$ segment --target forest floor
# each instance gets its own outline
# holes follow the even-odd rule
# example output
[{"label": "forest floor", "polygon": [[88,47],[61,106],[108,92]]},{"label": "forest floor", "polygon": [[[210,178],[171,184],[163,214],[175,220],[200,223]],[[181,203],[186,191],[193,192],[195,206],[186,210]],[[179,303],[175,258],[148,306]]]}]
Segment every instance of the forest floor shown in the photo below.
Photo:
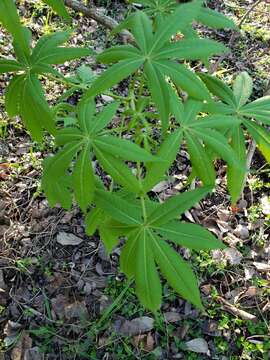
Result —
[{"label": "forest floor", "polygon": [[[180,298],[168,287],[164,286],[164,301],[160,312],[156,316],[144,310],[135,296],[133,284],[127,282],[119,269],[119,247],[108,257],[98,236],[88,237],[85,232],[82,214],[76,206],[68,212],[58,207],[50,208],[40,189],[40,180],[43,157],[52,151],[53,147],[45,147],[31,141],[18,119],[8,119],[4,109],[3,95],[9,76],[3,75],[0,79],[0,240],[0,360],[85,359],[131,360],[136,359],[212,359],[225,360],[248,359],[270,359],[270,170],[259,152],[255,152],[243,197],[235,208],[231,208],[226,188],[225,167],[221,162],[218,168],[217,190],[200,205],[185,214],[189,221],[202,224],[224,241],[228,248],[223,251],[203,252],[183,251],[184,257],[189,260],[198,277],[203,301],[206,311],[202,314]],[[231,45],[232,52],[221,63],[217,73],[230,84],[238,72],[247,71],[254,79],[254,97],[265,93],[270,76],[270,5],[262,1],[246,19]],[[64,29],[64,24],[37,0],[20,1],[20,11],[25,23],[37,37],[46,32]],[[94,47],[99,52],[110,43],[109,32],[91,20],[73,13],[75,34],[70,41],[74,44]],[[184,145],[170,172],[170,177],[154,189],[160,201],[177,192],[190,171],[190,163]],[[248,0],[209,1],[210,6],[227,14],[238,23],[253,2]],[[125,11],[125,5],[120,2],[103,0],[104,12],[119,19]],[[62,84],[46,80],[47,99],[53,104],[65,89]],[[94,71],[98,71],[92,57],[84,62],[75,61],[70,64],[59,67],[64,74],[73,73],[82,64],[91,66]],[[202,28],[203,34],[228,44],[231,36],[231,31],[215,31]],[[11,42],[9,37],[0,32],[0,55],[11,56]],[[68,100],[76,102],[78,97],[76,93]],[[100,103],[108,102],[108,98],[102,97]]]}]

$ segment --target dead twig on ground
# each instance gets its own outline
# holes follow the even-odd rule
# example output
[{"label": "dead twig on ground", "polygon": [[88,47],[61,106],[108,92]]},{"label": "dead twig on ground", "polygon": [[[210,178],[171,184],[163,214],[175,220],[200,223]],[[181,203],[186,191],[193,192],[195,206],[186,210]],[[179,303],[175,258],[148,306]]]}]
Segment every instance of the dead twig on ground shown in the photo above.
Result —
[{"label": "dead twig on ground", "polygon": [[224,309],[225,310],[236,316],[238,316],[244,320],[256,321],[257,320],[256,316],[238,308],[233,305],[221,297],[219,295],[217,299],[218,301],[218,302],[222,304]]}]

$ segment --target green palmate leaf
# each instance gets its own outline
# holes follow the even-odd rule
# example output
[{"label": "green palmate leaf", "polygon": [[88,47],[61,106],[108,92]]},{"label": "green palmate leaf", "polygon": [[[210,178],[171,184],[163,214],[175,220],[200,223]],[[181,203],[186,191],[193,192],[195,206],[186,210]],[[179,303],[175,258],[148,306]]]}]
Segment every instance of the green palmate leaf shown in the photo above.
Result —
[{"label": "green palmate leaf", "polygon": [[56,134],[55,141],[58,146],[64,145],[68,143],[77,141],[81,142],[86,139],[85,138],[82,132],[77,128],[73,126],[72,127],[68,127],[63,129],[57,130]]},{"label": "green palmate leaf", "polygon": [[185,39],[199,39],[199,37],[196,31],[193,27],[191,23],[190,25],[189,25],[185,28],[186,29],[181,31],[181,32],[183,35]]},{"label": "green palmate leaf", "polygon": [[201,200],[205,195],[211,191],[212,187],[209,186],[205,187],[199,188],[195,190],[186,192],[175,196],[166,201],[160,205],[149,215],[148,220],[148,224],[156,226],[161,225],[170,221],[174,219],[178,216],[183,213]]},{"label": "green palmate leaf", "polygon": [[71,34],[70,30],[63,32],[59,32],[44,36],[40,38],[33,50],[30,60],[32,65],[37,65],[44,66],[52,64],[61,64],[67,61],[81,57],[87,56],[93,53],[91,49],[84,48],[58,47],[67,41]]},{"label": "green palmate leaf", "polygon": [[151,239],[147,230],[142,230],[139,241],[138,242],[136,254],[136,268],[135,277],[136,289],[136,293],[138,297],[144,306],[152,311],[155,311],[159,309],[161,304],[162,291],[161,290],[161,285],[158,273],[154,260],[151,243]]},{"label": "green palmate leaf", "polygon": [[121,158],[125,160],[146,162],[158,160],[150,154],[145,150],[139,147],[139,146],[132,142],[124,139],[109,135],[106,136],[95,138],[93,144],[97,147],[102,151],[113,155]]},{"label": "green palmate leaf", "polygon": [[14,60],[0,59],[0,73],[11,72],[16,72],[21,70],[25,70],[25,69],[24,65],[23,65],[18,62]]},{"label": "green palmate leaf", "polygon": [[155,62],[161,72],[166,75],[170,77],[173,82],[179,87],[181,88],[189,94],[189,96],[199,100],[205,100],[210,99],[210,95],[207,89],[203,83],[193,72],[187,69],[184,65],[175,63],[171,61],[161,60]]},{"label": "green palmate leaf", "polygon": [[255,140],[259,149],[269,164],[270,164],[270,135],[269,131],[265,129],[261,126],[256,124],[256,123],[250,121],[244,120],[244,125]]},{"label": "green palmate leaf", "polygon": [[163,130],[165,131],[168,127],[169,107],[169,97],[168,86],[164,79],[163,75],[160,72],[157,66],[154,65],[147,61],[144,68],[149,88],[154,101],[159,111],[162,123]]},{"label": "green palmate leaf", "polygon": [[[115,236],[120,237],[127,236],[135,230],[133,229],[138,229],[138,226],[136,225],[130,225],[124,224],[109,217],[107,220],[103,221],[102,226],[106,226],[111,232]],[[121,191],[118,192],[118,193],[119,194]]]},{"label": "green palmate leaf", "polygon": [[119,242],[119,235],[117,231],[116,233],[112,231],[112,228],[105,223],[99,226],[99,234],[101,239],[105,246],[107,253],[111,253],[111,252],[115,246],[117,246]]},{"label": "green palmate leaf", "polygon": [[206,103],[204,103],[202,111],[206,113],[222,115],[230,115],[234,113],[235,113],[235,106],[228,105],[224,103],[220,102],[212,101],[214,100],[210,100]]},{"label": "green palmate leaf", "polygon": [[103,151],[96,146],[94,146],[94,149],[97,159],[106,172],[108,172],[116,182],[124,187],[128,190],[133,193],[140,193],[141,189],[140,183],[132,173],[130,169],[120,160]]},{"label": "green palmate leaf", "polygon": [[133,35],[141,50],[146,53],[152,41],[153,37],[152,29],[152,25],[151,21],[145,13],[141,12],[137,12],[132,18],[132,22],[131,26]]},{"label": "green palmate leaf", "polygon": [[20,108],[22,100],[23,90],[24,85],[26,77],[26,75],[15,75],[11,80],[7,88],[6,87],[5,100],[5,107],[8,114],[11,117],[18,115],[20,112]]},{"label": "green palmate leaf", "polygon": [[65,62],[65,61],[69,61],[78,58],[88,56],[93,52],[89,49],[83,48],[70,48],[64,47],[62,48],[58,48],[52,49],[49,53],[45,54],[38,59],[39,63],[52,64],[61,64]]},{"label": "green palmate leaf", "polygon": [[270,125],[270,96],[266,96],[261,98],[260,98],[248,104],[243,106],[240,110],[240,114],[247,117],[251,117],[268,125]]},{"label": "green palmate leaf", "polygon": [[19,17],[17,11],[16,6],[13,0],[0,0],[0,22],[13,37],[15,42],[19,45],[26,58],[28,58],[30,53],[29,43],[29,39],[26,35],[25,28],[21,25]]},{"label": "green palmate leaf", "polygon": [[58,181],[59,178],[65,175],[66,172],[69,167],[72,160],[82,145],[82,143],[76,141],[68,144],[63,147],[57,154],[50,158],[47,164],[45,163],[44,169],[43,182],[44,183],[53,183],[54,181]]},{"label": "green palmate leaf", "polygon": [[69,176],[64,176],[53,182],[47,182],[43,183],[43,189],[48,200],[49,206],[53,207],[57,204],[59,204],[66,210],[70,210],[72,205],[71,180]]},{"label": "green palmate leaf", "polygon": [[220,133],[214,130],[208,129],[203,129],[203,131],[193,130],[192,131],[199,137],[203,139],[204,141],[214,152],[218,154],[228,163],[235,166],[239,166],[240,165],[236,156],[234,152],[230,146],[229,147],[228,142],[225,136],[224,136]]},{"label": "green palmate leaf", "polygon": [[197,128],[204,129],[202,128],[222,129],[229,129],[234,127],[238,127],[241,123],[241,120],[235,116],[219,115],[213,115],[209,116],[201,117],[199,119],[190,124],[190,128]]},{"label": "green palmate leaf", "polygon": [[203,306],[201,302],[197,281],[195,276],[190,267],[167,243],[160,239],[151,232],[149,231],[150,235],[152,239],[152,246],[155,258],[156,261],[162,273],[166,279],[173,289],[177,291],[182,297],[190,302],[203,311]]},{"label": "green palmate leaf", "polygon": [[31,73],[34,74],[51,74],[58,78],[62,79],[64,81],[66,80],[64,75],[63,75],[58,71],[51,66],[46,64],[36,64],[31,67]]},{"label": "green palmate leaf", "polygon": [[193,169],[205,185],[210,185],[214,186],[216,177],[216,173],[211,159],[205,150],[203,146],[197,138],[188,132],[185,132],[185,136],[187,141],[188,151],[189,152]]},{"label": "green palmate leaf", "polygon": [[97,176],[95,176],[95,185],[96,189],[103,190],[105,190],[105,187],[101,179]]},{"label": "green palmate leaf", "polygon": [[[179,123],[181,124],[188,125],[195,124],[198,113],[200,113],[203,106],[202,102],[196,101],[198,100],[188,99],[189,100],[185,102],[184,107],[184,117],[182,121],[180,119]],[[178,105],[179,107],[179,103],[178,101]]]},{"label": "green palmate leaf", "polygon": [[63,31],[65,32],[58,32],[47,35],[42,36],[38,41],[34,49],[31,56],[31,60],[32,64],[36,63],[41,62],[40,59],[45,56],[59,46],[66,42],[69,38],[72,32],[68,31]]},{"label": "green palmate leaf", "polygon": [[237,107],[239,108],[245,104],[248,100],[252,93],[253,86],[253,82],[251,78],[247,72],[243,72],[237,76],[234,82],[233,87],[233,91],[236,101]]},{"label": "green palmate leaf", "polygon": [[68,177],[64,177],[54,184],[50,184],[51,187],[52,185],[52,192],[55,194],[54,203],[49,203],[51,207],[55,206],[58,202],[64,210],[70,210],[72,206],[72,196],[70,180]]},{"label": "green palmate leaf", "polygon": [[124,224],[131,225],[137,225],[142,222],[141,218],[141,214],[137,207],[133,205],[129,202],[114,194],[101,190],[96,190],[95,195],[95,202],[97,206],[103,210],[103,211],[114,219]]},{"label": "green palmate leaf", "polygon": [[39,121],[41,126],[53,135],[55,132],[55,125],[54,118],[47,102],[44,95],[43,89],[40,82],[36,76],[31,74],[26,80],[24,89],[24,93],[22,101],[26,108],[25,110],[22,109],[22,117],[24,121],[30,122],[35,122]]},{"label": "green palmate leaf", "polygon": [[119,106],[119,102],[114,102],[104,107],[102,111],[96,115],[95,120],[91,126],[91,130],[90,133],[97,133],[99,132],[107,126],[112,120],[115,115],[117,110]]},{"label": "green palmate leaf", "polygon": [[204,39],[185,39],[178,42],[167,45],[164,48],[160,49],[156,56],[157,59],[166,59],[170,58],[190,60],[196,60],[200,59],[203,60],[215,54],[224,53],[229,51],[224,45],[212,40]]},{"label": "green palmate leaf", "polygon": [[143,188],[145,192],[147,192],[152,189],[154,185],[155,185],[163,178],[164,174],[169,168],[175,159],[179,149],[181,143],[182,137],[182,130],[178,130],[173,133],[168,135],[163,142],[160,147],[157,153],[157,157],[164,161],[158,163],[156,162],[148,164],[147,169],[146,177],[143,181]]},{"label": "green palmate leaf", "polygon": [[184,122],[185,118],[185,110],[183,102],[181,100],[174,90],[170,91],[170,106],[171,112],[175,117],[175,118],[179,124],[182,124]]},{"label": "green palmate leaf", "polygon": [[201,250],[222,249],[226,247],[220,240],[213,236],[211,232],[196,224],[182,223],[175,221],[173,221],[162,226],[154,228],[160,235],[168,240],[170,240],[179,245],[192,249],[197,250]]},{"label": "green palmate leaf", "polygon": [[110,88],[124,79],[135,72],[143,63],[143,59],[139,59],[135,58],[137,59],[125,60],[121,61],[118,63],[112,66],[98,78],[94,82],[89,90],[86,92],[85,97],[86,98],[92,97]]},{"label": "green palmate leaf", "polygon": [[186,26],[190,24],[197,16],[199,12],[201,4],[200,1],[192,1],[191,3],[180,5],[173,14],[166,18],[163,22],[159,27],[154,36],[153,41],[151,45],[151,53],[155,53],[162,48],[165,42],[169,40],[171,36],[175,34],[178,31],[185,30]]},{"label": "green palmate leaf", "polygon": [[201,23],[210,27],[218,29],[222,29],[226,28],[235,29],[237,28],[233,21],[228,18],[222,14],[218,12],[208,8],[201,8],[201,9],[197,17],[197,20]]},{"label": "green palmate leaf", "polygon": [[84,134],[90,134],[92,130],[93,124],[93,117],[95,113],[95,104],[94,99],[90,98],[90,99],[80,101],[77,107],[78,118],[80,127]]},{"label": "green palmate leaf", "polygon": [[141,58],[142,57],[141,53],[138,49],[133,46],[129,45],[122,45],[118,46],[115,46],[108,49],[107,49],[97,56],[97,60],[103,63],[108,64],[119,61],[129,59]]},{"label": "green palmate leaf", "polygon": [[94,208],[88,212],[85,218],[86,234],[89,236],[95,235],[94,234],[101,223],[103,222],[105,215],[103,210],[99,208]]},{"label": "green palmate leaf", "polygon": [[72,203],[71,180],[70,176],[65,175],[65,171],[62,172],[59,177],[52,178],[50,172],[50,168],[54,166],[55,157],[48,157],[44,159],[43,164],[44,171],[42,181],[42,187],[48,200],[50,206],[52,207],[60,203],[63,208],[69,210],[71,207]]},{"label": "green palmate leaf", "polygon": [[120,260],[120,266],[121,270],[125,273],[128,278],[130,278],[134,276],[136,272],[136,263],[137,255],[138,241],[139,243],[141,236],[142,232],[143,231],[139,228],[129,234],[128,239],[123,247],[121,251]]},{"label": "green palmate leaf", "polygon": [[114,220],[110,218],[108,218],[108,219],[102,222],[99,226],[99,231],[101,238],[105,245],[107,252],[110,253],[113,249],[119,242],[119,238],[123,236],[128,235],[133,231],[135,227],[131,225],[125,225]]},{"label": "green palmate leaf", "polygon": [[64,0],[43,0],[47,5],[51,6],[54,11],[60,16],[67,20],[71,20],[71,18],[69,14],[66,9],[64,2]]},{"label": "green palmate leaf", "polygon": [[200,78],[203,80],[210,92],[214,95],[218,97],[226,103],[230,105],[234,108],[236,107],[236,100],[232,91],[226,84],[217,78],[209,75],[207,74],[199,74]]},{"label": "green palmate leaf", "polygon": [[26,77],[22,87],[22,92],[20,108],[20,114],[26,126],[35,140],[41,141],[42,137],[42,131],[44,127],[49,133],[54,134],[55,132],[55,124],[53,115],[45,98],[41,84],[37,78],[34,74],[31,74]]},{"label": "green palmate leaf", "polygon": [[25,52],[23,47],[22,47],[20,42],[19,42],[14,38],[13,44],[13,48],[17,59],[20,63],[25,65],[28,66],[30,61],[29,54],[31,51],[32,33],[28,28],[24,27],[22,29],[22,37],[23,35],[25,39],[25,43],[26,43],[28,47],[28,51],[26,52]]},{"label": "green palmate leaf", "polygon": [[231,195],[231,201],[234,205],[239,198],[243,189],[245,178],[246,173],[245,169],[246,161],[246,156],[245,137],[243,131],[241,127],[237,127],[232,131],[231,138],[231,146],[235,153],[237,157],[239,162],[242,166],[242,168],[236,167],[238,166],[228,165],[227,174],[227,183],[230,195]]},{"label": "green palmate leaf", "polygon": [[78,203],[81,209],[85,212],[87,208],[90,204],[94,196],[95,182],[93,170],[90,157],[90,150],[89,146],[85,146],[81,152],[78,158],[73,171],[73,184],[75,195],[76,200]]}]

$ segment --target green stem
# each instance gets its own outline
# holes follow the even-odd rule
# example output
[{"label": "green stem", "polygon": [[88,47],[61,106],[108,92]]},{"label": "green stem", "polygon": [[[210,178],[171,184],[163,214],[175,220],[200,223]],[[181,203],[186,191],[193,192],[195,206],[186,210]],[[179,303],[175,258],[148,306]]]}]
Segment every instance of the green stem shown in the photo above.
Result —
[{"label": "green stem", "polygon": [[[144,194],[141,194],[140,197],[141,204],[143,216],[144,222],[148,221],[147,220],[147,215],[145,203],[145,198]],[[141,168],[139,163],[137,163],[137,171],[138,179],[140,183],[141,185],[142,183],[141,172]],[[142,189],[142,186],[141,187]]]},{"label": "green stem", "polygon": [[103,95],[107,95],[115,99],[118,99],[124,101],[122,102],[127,102],[131,100],[131,97],[125,97],[118,95],[115,94],[111,92],[107,92]]},{"label": "green stem", "polygon": [[138,91],[138,98],[141,98],[143,92],[144,84],[142,77],[141,75],[140,81],[140,85]]},{"label": "green stem", "polygon": [[142,209],[144,221],[146,222],[147,220],[147,214],[146,209],[144,196],[141,195],[140,197]]}]

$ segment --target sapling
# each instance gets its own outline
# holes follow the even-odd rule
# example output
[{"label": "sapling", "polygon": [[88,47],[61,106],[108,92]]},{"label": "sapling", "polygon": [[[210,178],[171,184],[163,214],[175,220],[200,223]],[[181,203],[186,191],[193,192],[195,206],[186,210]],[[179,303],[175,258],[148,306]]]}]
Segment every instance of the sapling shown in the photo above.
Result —
[{"label": "sapling", "polygon": [[[51,207],[60,203],[64,209],[70,209],[75,200],[85,217],[86,232],[91,237],[97,230],[108,252],[121,245],[120,267],[127,277],[135,280],[136,292],[143,305],[154,312],[161,307],[162,299],[162,286],[160,274],[175,291],[199,309],[203,309],[197,281],[191,267],[179,254],[173,244],[196,251],[216,249],[222,249],[226,246],[210,232],[199,225],[184,222],[182,218],[184,213],[213,191],[216,182],[215,159],[226,161],[228,189],[232,203],[236,203],[243,189],[246,172],[246,146],[247,132],[254,138],[266,159],[270,162],[270,145],[269,132],[264,126],[270,123],[270,97],[264,97],[248,103],[252,90],[252,80],[246,72],[237,76],[232,89],[216,77],[206,73],[212,55],[224,54],[229,51],[223,44],[213,40],[200,38],[193,25],[195,22],[216,28],[235,28],[234,23],[221,14],[205,7],[202,1],[193,1],[183,4],[170,0],[152,0],[136,1],[142,5],[140,10],[132,12],[112,33],[116,34],[124,29],[130,32],[130,43],[111,47],[96,56],[97,61],[109,66],[98,76],[84,65],[78,69],[76,77],[66,77],[53,66],[71,60],[96,55],[92,49],[63,46],[73,34],[70,30],[43,36],[32,46],[31,31],[22,25],[13,0],[0,0],[0,22],[13,38],[14,59],[0,59],[0,73],[12,73],[5,95],[6,112],[11,117],[19,115],[34,140],[41,142],[54,140],[56,152],[45,159],[42,180],[42,186]],[[191,161],[192,171],[190,179],[200,179],[200,186],[193,190],[187,190],[187,183],[182,192],[171,197],[162,203],[157,202],[152,190],[165,177],[176,158],[182,146],[186,146]],[[65,84],[69,88],[53,106],[47,103],[40,77],[51,77]],[[68,22],[73,21],[62,1],[55,0],[43,0]],[[109,95],[113,101],[101,109],[96,110],[96,99],[101,95]],[[75,91],[79,91],[80,99],[75,107],[66,101]],[[191,61],[199,62],[201,71],[196,74],[191,67]],[[128,88],[124,95],[119,89],[119,85],[125,79]]]}]

